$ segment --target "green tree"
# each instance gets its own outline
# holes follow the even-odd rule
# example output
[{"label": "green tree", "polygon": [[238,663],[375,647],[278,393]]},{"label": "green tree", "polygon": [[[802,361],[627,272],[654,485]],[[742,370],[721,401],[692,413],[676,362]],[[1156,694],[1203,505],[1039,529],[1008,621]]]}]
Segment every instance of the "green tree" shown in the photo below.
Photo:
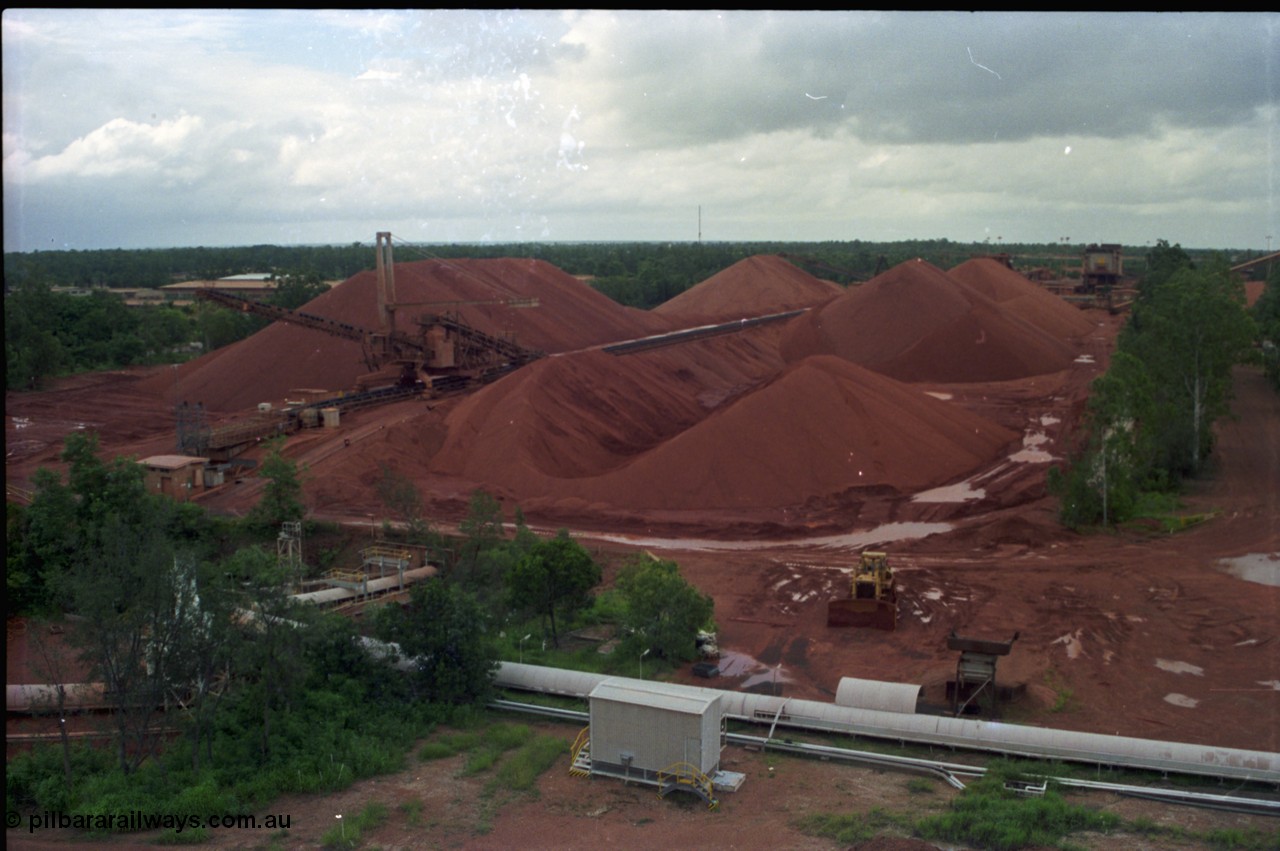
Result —
[{"label": "green tree", "polygon": [[5,332],[6,387],[11,390],[29,390],[42,388],[49,378],[59,374],[70,365],[70,358],[56,333],[61,319],[60,297],[53,294],[47,286],[30,283],[5,294],[4,300]]},{"label": "green tree", "polygon": [[1156,244],[1146,255],[1146,271],[1139,285],[1139,298],[1144,300],[1153,296],[1161,286],[1178,272],[1193,268],[1192,259],[1179,244],[1170,245],[1166,239],[1159,239]]},{"label": "green tree", "polygon": [[1131,515],[1141,486],[1149,483],[1154,471],[1151,444],[1146,427],[1154,415],[1153,388],[1144,364],[1126,351],[1118,351],[1113,357],[1107,372],[1094,382],[1089,400],[1085,428],[1088,443],[1065,479],[1057,474],[1050,478],[1050,487],[1062,500],[1062,521],[1072,528],[1101,521],[1103,525],[1123,521]]},{"label": "green tree", "polygon": [[375,489],[383,505],[404,524],[406,537],[410,543],[421,544],[435,544],[439,542],[439,536],[429,522],[423,518],[423,504],[421,496],[417,488],[409,478],[393,469],[389,464],[380,463],[380,475]]},{"label": "green tree", "polygon": [[1280,264],[1276,264],[1268,277],[1266,287],[1254,306],[1252,313],[1256,326],[1262,361],[1266,373],[1274,389],[1280,392]]},{"label": "green tree", "polygon": [[484,703],[492,692],[492,680],[497,667],[497,651],[489,635],[487,616],[475,598],[457,586],[443,582],[433,581],[413,586],[407,606],[385,606],[375,615],[375,632],[379,638],[397,644],[403,656],[411,662],[414,670],[411,684],[418,697],[432,702],[459,705]]},{"label": "green tree", "polygon": [[513,609],[535,613],[543,618],[544,628],[548,628],[554,645],[558,647],[557,613],[562,620],[585,607],[590,601],[589,592],[601,580],[601,570],[586,550],[569,536],[567,530],[561,530],[554,539],[537,541],[522,555],[506,578],[510,604]]},{"label": "green tree", "polygon": [[506,559],[492,557],[499,552],[505,539],[503,514],[501,504],[490,494],[482,490],[477,490],[472,493],[467,515],[458,526],[463,538],[454,564],[453,579],[474,593],[484,594],[484,589],[503,588],[501,572]]},{"label": "green tree", "polygon": [[1221,260],[1199,269],[1183,268],[1175,272],[1144,301],[1134,306],[1134,320],[1121,336],[1120,348],[1141,359],[1156,394],[1155,420],[1145,424],[1163,455],[1162,466],[1178,475],[1197,473],[1213,445],[1212,422],[1229,412],[1232,367],[1241,362],[1256,334],[1245,307],[1243,287]]},{"label": "green tree", "polygon": [[300,521],[305,517],[306,511],[302,499],[302,483],[296,463],[283,456],[284,439],[279,437],[271,442],[260,468],[260,475],[267,480],[259,502],[250,513],[251,522],[262,528],[274,528],[284,523]]},{"label": "green tree", "polygon": [[271,298],[272,304],[291,310],[297,310],[329,289],[316,272],[293,272],[276,277],[276,288]]},{"label": "green tree", "polygon": [[[45,559],[42,567],[51,591],[76,617],[72,638],[112,703],[118,762],[122,773],[129,773],[154,752],[160,741],[156,721],[171,690],[184,688],[178,661],[184,654],[196,605],[196,585],[185,565],[190,559],[185,516],[176,511],[176,503],[146,490],[143,467],[127,459],[99,460],[96,434],[78,432],[68,438],[61,457],[68,465],[68,486],[46,476],[40,481],[37,501],[48,500],[33,517],[34,551]],[[60,545],[48,546],[59,534],[66,536]]]},{"label": "green tree", "polygon": [[289,714],[301,697],[303,686],[310,672],[301,646],[302,626],[310,613],[291,599],[286,590],[290,578],[274,554],[262,547],[250,547],[239,550],[223,564],[223,571],[243,583],[252,602],[252,615],[242,619],[243,627],[235,651],[235,676],[249,691],[242,698],[247,709],[257,715],[258,753],[262,764],[272,760],[273,741],[278,719]]},{"label": "green tree", "polygon": [[627,634],[624,643],[628,655],[648,651],[674,662],[690,660],[697,657],[696,640],[697,632],[711,624],[714,608],[713,599],[687,583],[681,575],[675,562],[655,559],[647,555],[638,555],[621,569],[615,586],[625,602],[623,626]]}]

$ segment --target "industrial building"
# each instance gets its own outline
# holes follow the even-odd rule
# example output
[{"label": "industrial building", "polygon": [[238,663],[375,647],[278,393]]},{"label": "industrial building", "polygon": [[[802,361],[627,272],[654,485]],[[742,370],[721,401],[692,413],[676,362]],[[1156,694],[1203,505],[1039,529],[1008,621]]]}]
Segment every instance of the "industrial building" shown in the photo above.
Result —
[{"label": "industrial building", "polygon": [[607,776],[658,786],[661,796],[673,791],[687,791],[700,797],[712,807],[716,807],[715,789],[740,785],[741,776],[720,772],[720,760],[726,737],[725,717],[719,692],[673,684],[612,677],[599,682],[589,693],[590,725],[579,736],[571,754],[574,774]]}]

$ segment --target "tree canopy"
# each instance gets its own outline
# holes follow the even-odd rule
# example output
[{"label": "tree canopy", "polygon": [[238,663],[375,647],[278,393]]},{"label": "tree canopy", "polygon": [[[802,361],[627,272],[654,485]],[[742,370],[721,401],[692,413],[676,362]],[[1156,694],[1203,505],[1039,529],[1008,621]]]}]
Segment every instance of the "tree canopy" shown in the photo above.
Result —
[{"label": "tree canopy", "polygon": [[548,627],[553,644],[558,647],[557,612],[563,616],[584,608],[590,601],[589,592],[601,580],[601,569],[583,547],[571,539],[566,530],[561,530],[555,539],[537,541],[520,558],[507,576],[509,604],[513,610],[531,612],[541,616]]},{"label": "tree canopy", "polygon": [[626,637],[624,641],[627,653],[636,654],[647,651],[673,662],[687,661],[697,657],[696,638],[699,630],[710,626],[714,610],[714,602],[710,596],[701,593],[682,577],[676,562],[659,560],[647,555],[638,555],[622,568],[615,584],[625,603],[622,623]]},{"label": "tree canopy", "polygon": [[1214,444],[1213,423],[1229,413],[1233,367],[1245,360],[1256,331],[1245,306],[1243,287],[1220,259],[1192,267],[1180,250],[1161,241],[1155,263],[1159,273],[1145,286],[1120,337],[1109,370],[1092,385],[1084,439],[1067,470],[1050,470],[1050,489],[1060,497],[1062,521],[1073,527],[1101,521],[1105,524],[1127,520],[1141,490],[1163,490],[1201,472]]},{"label": "tree canopy", "polygon": [[431,581],[414,586],[407,606],[388,606],[378,611],[375,627],[378,637],[398,645],[402,654],[413,663],[415,674],[413,681],[414,690],[420,698],[435,702],[451,704],[469,704],[485,702],[492,689],[492,679],[497,667],[497,652],[488,632],[488,618],[474,598],[458,586],[439,581]]}]

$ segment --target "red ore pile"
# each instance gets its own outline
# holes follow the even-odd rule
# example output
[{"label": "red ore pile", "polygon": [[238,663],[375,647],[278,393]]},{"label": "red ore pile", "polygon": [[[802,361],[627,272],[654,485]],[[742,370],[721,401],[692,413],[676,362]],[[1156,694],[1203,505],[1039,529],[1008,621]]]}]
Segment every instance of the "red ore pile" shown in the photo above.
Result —
[{"label": "red ore pile", "polygon": [[1000,303],[925,261],[904,262],[792,322],[781,342],[782,356],[791,363],[815,354],[832,354],[904,382],[970,383],[1011,380],[1063,370],[1071,365],[1075,351],[1067,342],[1003,307]]},{"label": "red ore pile", "polygon": [[655,308],[652,313],[684,320],[723,321],[822,305],[844,292],[836,283],[816,278],[775,255],[756,255],[738,262],[687,290]]},{"label": "red ore pile", "polygon": [[950,269],[947,273],[954,279],[973,288],[1001,306],[1005,311],[1061,339],[1078,338],[1095,330],[1095,325],[1085,313],[1002,263],[990,258],[975,258]]},{"label": "red ore pile", "polygon": [[[395,264],[395,301],[407,305],[397,312],[397,329],[414,334],[418,317],[425,313],[457,313],[461,320],[489,334],[511,336],[522,346],[554,353],[669,330],[669,321],[642,311],[622,306],[567,273],[544,261],[520,259],[449,259]],[[148,389],[171,400],[199,402],[213,412],[240,411],[267,401],[280,404],[292,389],[309,388],[346,391],[369,372],[360,343],[283,322],[276,322],[254,335],[180,367],[176,383],[171,375],[156,376]],[[302,311],[373,331],[379,329],[376,273],[368,271],[356,275],[303,306]],[[537,299],[537,308],[519,308],[498,304],[463,304],[478,301],[498,302],[515,299]]]}]

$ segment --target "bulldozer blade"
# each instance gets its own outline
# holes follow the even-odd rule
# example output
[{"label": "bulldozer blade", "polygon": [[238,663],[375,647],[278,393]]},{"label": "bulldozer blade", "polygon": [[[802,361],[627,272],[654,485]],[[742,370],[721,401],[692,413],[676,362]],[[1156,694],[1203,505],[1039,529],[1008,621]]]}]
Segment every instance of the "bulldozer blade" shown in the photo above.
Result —
[{"label": "bulldozer blade", "polygon": [[828,627],[852,627],[873,628],[888,631],[896,629],[897,610],[896,601],[861,599],[838,599],[829,601],[827,623]]}]

